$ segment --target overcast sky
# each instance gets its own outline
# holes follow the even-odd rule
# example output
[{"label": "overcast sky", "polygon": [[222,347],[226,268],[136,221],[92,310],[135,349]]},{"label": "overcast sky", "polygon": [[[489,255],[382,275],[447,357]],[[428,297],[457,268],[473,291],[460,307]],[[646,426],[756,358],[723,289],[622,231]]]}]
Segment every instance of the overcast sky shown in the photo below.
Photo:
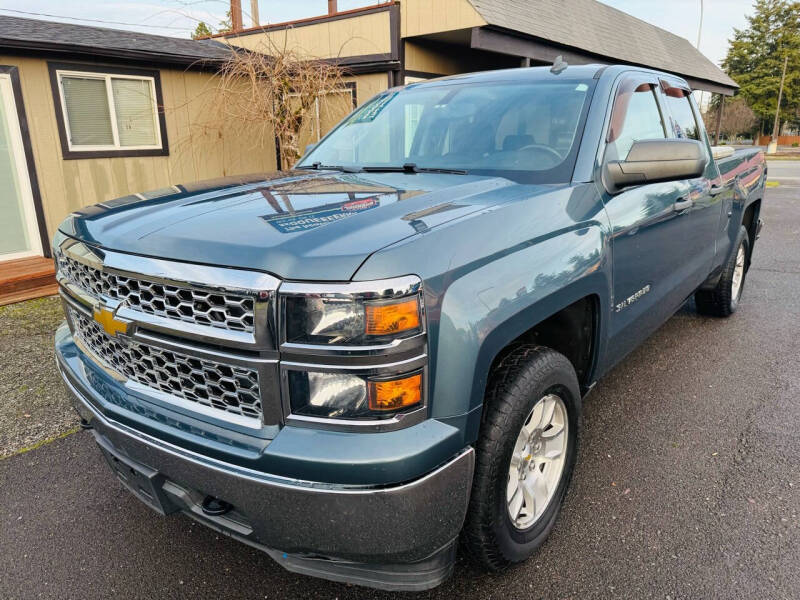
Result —
[{"label": "overcast sky", "polygon": [[[180,37],[188,36],[199,21],[203,20],[215,26],[223,19],[229,4],[228,0],[2,0],[1,14],[45,19],[91,25],[98,25]],[[607,4],[680,35],[695,44],[700,20],[700,0],[603,0]],[[704,0],[705,10],[701,40],[701,51],[717,64],[724,58],[728,40],[732,35],[734,27],[742,28],[746,24],[745,15],[752,11],[752,0]],[[259,0],[260,19],[262,23],[272,23],[324,14],[327,10],[327,0]],[[338,0],[339,11],[374,4],[378,0]],[[246,25],[249,25],[250,0],[242,0]],[[88,20],[93,19],[103,23]]]}]

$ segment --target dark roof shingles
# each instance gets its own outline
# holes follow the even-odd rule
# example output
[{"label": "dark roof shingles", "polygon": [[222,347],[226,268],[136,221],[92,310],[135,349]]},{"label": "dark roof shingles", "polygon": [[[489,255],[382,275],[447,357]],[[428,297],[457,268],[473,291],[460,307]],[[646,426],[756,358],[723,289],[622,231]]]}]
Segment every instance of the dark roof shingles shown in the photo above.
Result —
[{"label": "dark roof shingles", "polygon": [[728,87],[739,87],[732,79],[700,52],[686,39],[595,0],[563,0],[556,2],[549,0],[469,0],[481,16],[491,25],[523,33],[613,59],[646,66],[716,83]]},{"label": "dark roof shingles", "polygon": [[139,54],[152,54],[154,60],[160,57],[180,61],[215,61],[224,60],[231,51],[226,44],[213,40],[195,40],[148,34],[123,30],[63,23],[0,15],[0,50],[5,46],[55,48],[59,46],[82,49],[102,55],[104,51],[116,53],[132,52]]}]

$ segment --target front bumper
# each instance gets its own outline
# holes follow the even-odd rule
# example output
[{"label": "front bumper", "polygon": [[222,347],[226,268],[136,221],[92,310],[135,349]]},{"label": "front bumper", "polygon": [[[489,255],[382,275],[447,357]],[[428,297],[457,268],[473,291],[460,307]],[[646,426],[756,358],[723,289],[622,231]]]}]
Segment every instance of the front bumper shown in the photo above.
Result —
[{"label": "front bumper", "polygon": [[[66,358],[57,345],[56,360],[64,380],[74,397],[75,407],[92,431],[105,454],[136,466],[137,471],[148,473],[167,513],[179,510],[209,526],[269,553],[277,562],[289,570],[336,580],[395,590],[418,590],[434,587],[450,575],[455,554],[455,544],[466,513],[474,464],[474,451],[467,447],[446,463],[419,478],[398,485],[360,486],[310,482],[272,475],[230,464],[167,442],[137,430],[108,416],[100,408],[104,401],[86,377],[84,361],[79,358]],[[233,505],[231,512],[217,516],[205,514],[200,506],[208,495]],[[124,481],[135,493],[136,487]]]}]

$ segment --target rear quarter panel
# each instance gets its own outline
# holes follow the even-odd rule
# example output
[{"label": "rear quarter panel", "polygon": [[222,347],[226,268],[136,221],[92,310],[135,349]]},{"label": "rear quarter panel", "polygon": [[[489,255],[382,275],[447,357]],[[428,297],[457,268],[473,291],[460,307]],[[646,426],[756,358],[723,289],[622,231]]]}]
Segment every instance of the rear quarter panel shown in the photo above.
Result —
[{"label": "rear quarter panel", "polygon": [[[717,266],[725,263],[734,244],[747,207],[764,197],[767,174],[766,164],[763,152],[758,149],[742,149],[736,151],[732,156],[716,161],[720,174],[721,184],[730,188],[730,193],[725,194],[722,216],[723,222],[721,226],[726,229],[727,235],[722,237],[725,247],[718,248],[717,255]],[[755,214],[756,221],[759,215]]]}]

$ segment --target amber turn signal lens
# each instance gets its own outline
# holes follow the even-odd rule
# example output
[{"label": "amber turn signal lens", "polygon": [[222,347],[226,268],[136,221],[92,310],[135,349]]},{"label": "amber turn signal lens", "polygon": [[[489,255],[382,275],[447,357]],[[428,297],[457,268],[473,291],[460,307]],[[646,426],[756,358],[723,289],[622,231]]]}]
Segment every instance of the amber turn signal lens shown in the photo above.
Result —
[{"label": "amber turn signal lens", "polygon": [[369,409],[375,411],[392,411],[415,405],[422,401],[422,374],[418,373],[405,378],[386,381],[369,381]]},{"label": "amber turn signal lens", "polygon": [[365,309],[366,315],[366,321],[365,334],[370,335],[386,335],[419,328],[420,326],[419,302],[416,297],[389,304],[373,305],[366,305]]}]

